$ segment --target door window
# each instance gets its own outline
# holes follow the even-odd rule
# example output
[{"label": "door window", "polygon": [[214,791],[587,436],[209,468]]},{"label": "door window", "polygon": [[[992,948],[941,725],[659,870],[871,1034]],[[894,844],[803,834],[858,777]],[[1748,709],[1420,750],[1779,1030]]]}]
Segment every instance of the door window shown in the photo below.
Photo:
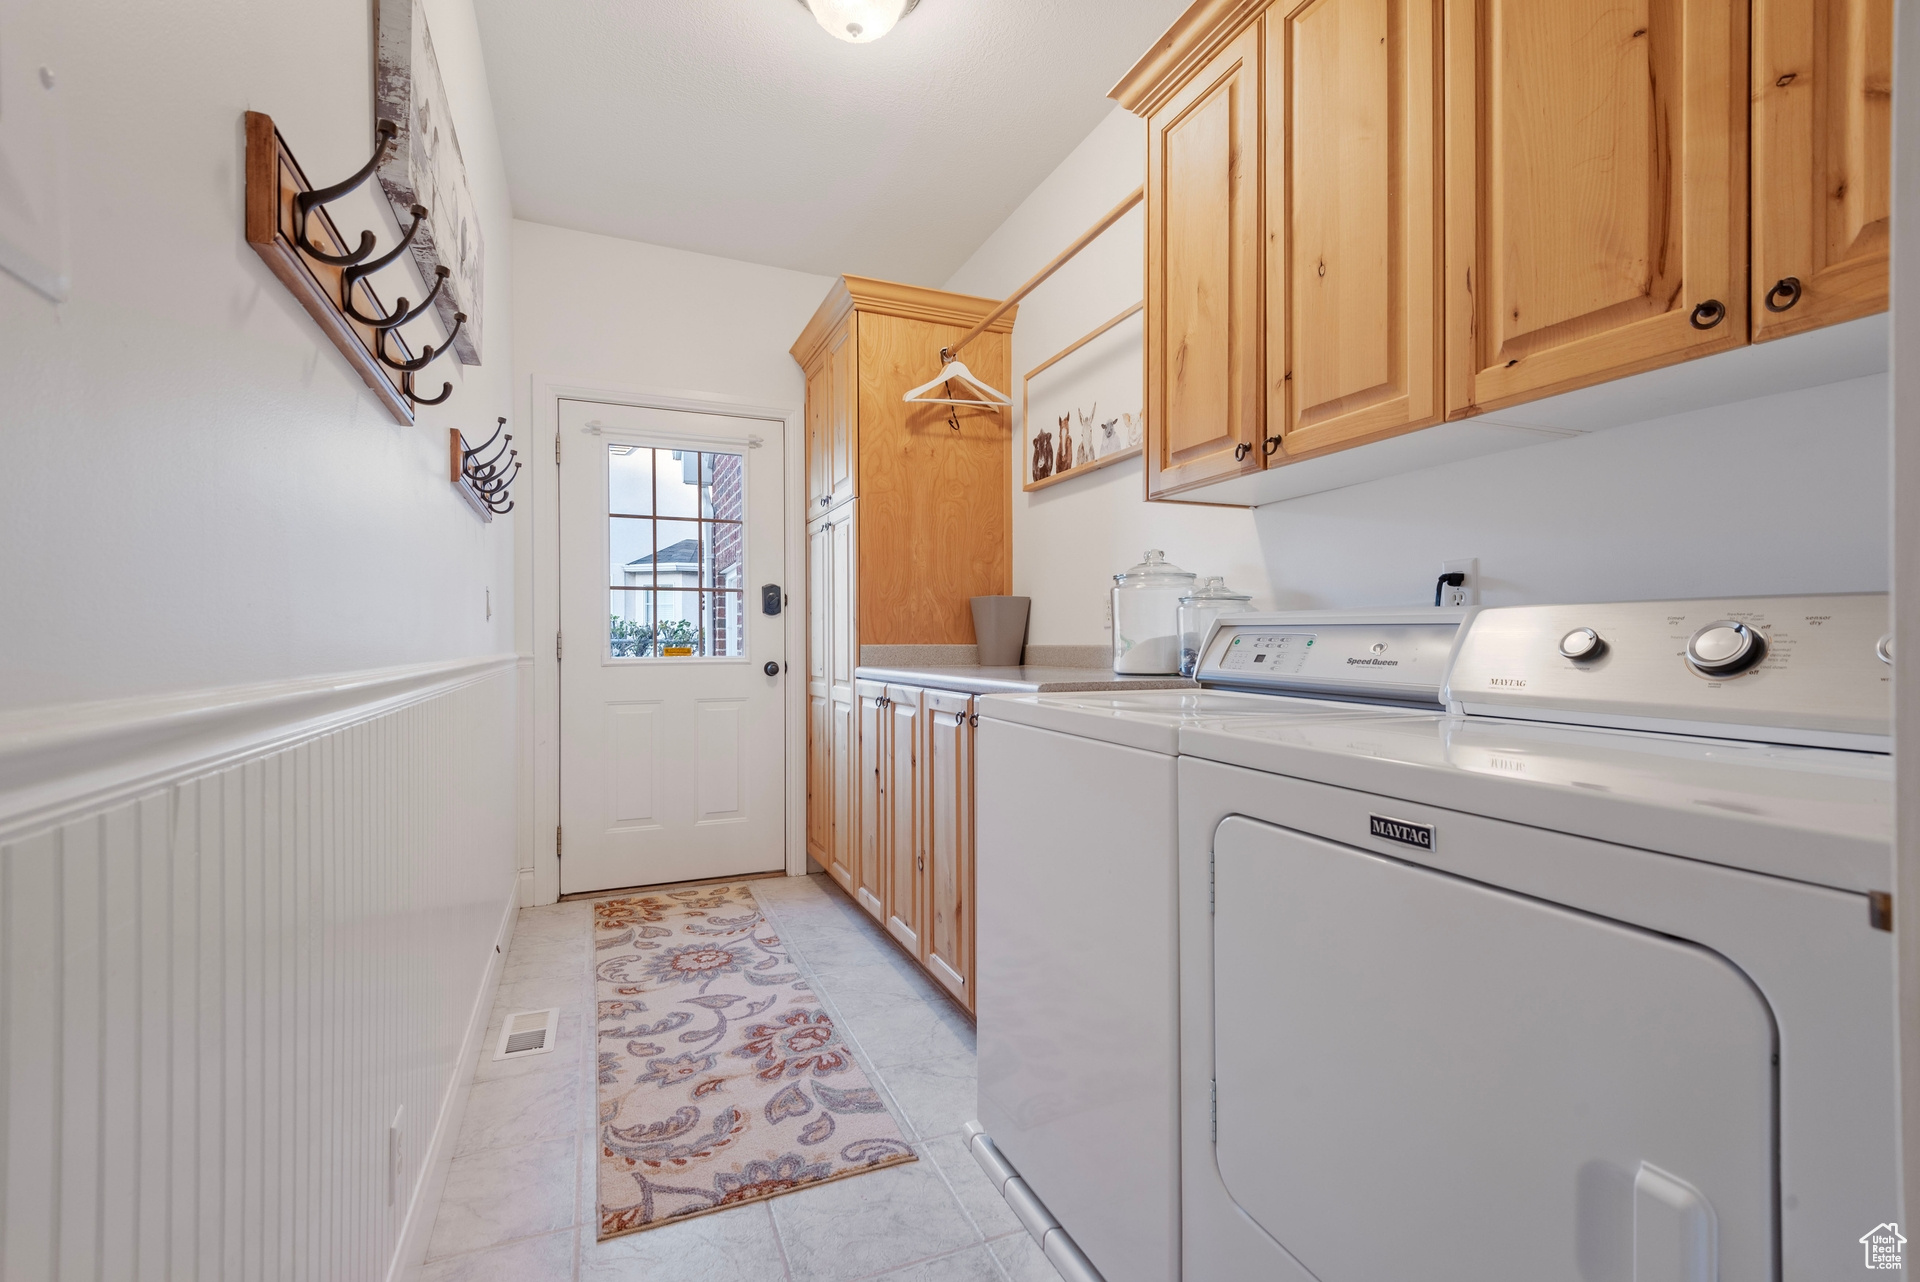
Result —
[{"label": "door window", "polygon": [[608,445],[608,544],[610,556],[609,658],[615,660],[745,657],[744,560],[744,460],[741,454],[614,443]]}]

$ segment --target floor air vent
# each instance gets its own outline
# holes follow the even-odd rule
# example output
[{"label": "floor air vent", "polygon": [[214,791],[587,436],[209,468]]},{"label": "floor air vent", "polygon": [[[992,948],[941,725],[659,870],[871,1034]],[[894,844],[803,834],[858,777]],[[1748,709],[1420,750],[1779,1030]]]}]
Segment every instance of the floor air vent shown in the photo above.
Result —
[{"label": "floor air vent", "polygon": [[523,1011],[510,1013],[504,1023],[499,1043],[493,1056],[497,1060],[547,1053],[552,1049],[558,1012],[556,1007],[542,1010]]}]

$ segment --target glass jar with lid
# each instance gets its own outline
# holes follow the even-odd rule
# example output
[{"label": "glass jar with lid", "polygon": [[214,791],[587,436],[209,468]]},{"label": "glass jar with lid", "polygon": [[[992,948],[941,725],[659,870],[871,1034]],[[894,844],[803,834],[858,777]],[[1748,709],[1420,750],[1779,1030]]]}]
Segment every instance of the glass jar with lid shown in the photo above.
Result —
[{"label": "glass jar with lid", "polygon": [[1162,550],[1147,550],[1143,561],[1124,573],[1113,575],[1113,638],[1114,670],[1118,673],[1151,674],[1173,674],[1179,671],[1178,611],[1180,600],[1191,592],[1196,576],[1168,562]]},{"label": "glass jar with lid", "polygon": [[1223,615],[1246,612],[1251,609],[1249,595],[1234,592],[1225,585],[1223,576],[1208,576],[1201,579],[1191,593],[1180,598],[1178,609],[1178,624],[1180,639],[1180,675],[1190,677],[1195,675],[1203,646],[1214,621]]}]

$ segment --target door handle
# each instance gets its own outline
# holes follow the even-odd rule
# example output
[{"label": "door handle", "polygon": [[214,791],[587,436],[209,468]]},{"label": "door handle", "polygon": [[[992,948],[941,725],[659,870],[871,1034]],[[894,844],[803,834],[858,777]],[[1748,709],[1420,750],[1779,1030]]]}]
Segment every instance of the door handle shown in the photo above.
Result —
[{"label": "door handle", "polygon": [[782,666],[776,661],[768,660],[762,669],[767,676],[772,677],[779,675],[782,670]]}]

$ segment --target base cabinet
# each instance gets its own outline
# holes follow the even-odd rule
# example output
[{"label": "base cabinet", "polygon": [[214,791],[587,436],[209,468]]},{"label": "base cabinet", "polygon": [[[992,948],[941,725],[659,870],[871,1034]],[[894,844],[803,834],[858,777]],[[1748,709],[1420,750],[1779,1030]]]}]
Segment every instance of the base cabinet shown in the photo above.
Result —
[{"label": "base cabinet", "polygon": [[973,744],[973,700],[964,695],[928,691],[922,702],[926,721],[925,788],[928,814],[924,879],[927,910],[923,960],[930,973],[970,1010],[974,1008]]},{"label": "base cabinet", "polygon": [[854,747],[836,759],[836,794],[853,798],[847,825],[855,835],[846,860],[825,865],[845,889],[968,1010],[974,1009],[973,820],[972,740],[975,722],[974,698],[965,694],[861,681],[855,684]]},{"label": "base cabinet", "polygon": [[895,686],[887,688],[883,724],[885,738],[884,761],[888,772],[884,806],[886,887],[884,925],[891,935],[917,957],[923,956],[925,807],[919,765],[922,758],[922,734],[925,723],[919,690]]}]

